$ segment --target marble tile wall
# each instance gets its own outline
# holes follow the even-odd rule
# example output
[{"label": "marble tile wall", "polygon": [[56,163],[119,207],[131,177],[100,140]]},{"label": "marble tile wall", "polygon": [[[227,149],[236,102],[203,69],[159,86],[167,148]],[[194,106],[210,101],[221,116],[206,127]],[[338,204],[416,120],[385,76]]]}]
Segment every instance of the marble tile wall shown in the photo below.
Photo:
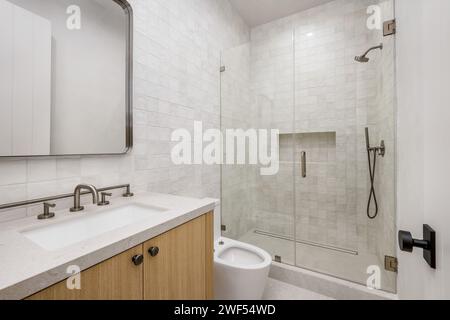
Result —
[{"label": "marble tile wall", "polygon": [[[220,169],[215,166],[174,166],[170,158],[172,130],[180,128],[192,129],[194,120],[204,121],[204,127],[219,127],[220,117],[219,67],[221,50],[248,42],[250,30],[227,0],[130,0],[134,13],[134,113],[135,145],[132,152],[124,156],[54,158],[22,160],[0,160],[0,204],[69,192],[79,183],[92,183],[99,187],[131,182],[134,190],[162,192],[199,197],[220,197]],[[0,222],[37,214],[42,210],[40,206],[0,212]],[[58,201],[58,209],[69,207],[70,201]]]}]

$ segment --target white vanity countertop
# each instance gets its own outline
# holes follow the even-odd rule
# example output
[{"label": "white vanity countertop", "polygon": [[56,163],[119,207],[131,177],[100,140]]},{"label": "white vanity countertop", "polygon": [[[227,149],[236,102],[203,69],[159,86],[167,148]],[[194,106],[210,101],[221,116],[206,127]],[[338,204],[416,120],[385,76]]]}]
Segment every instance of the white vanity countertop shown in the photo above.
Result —
[{"label": "white vanity countertop", "polygon": [[[67,272],[67,267],[75,265],[85,270],[97,264],[196,218],[206,213],[214,210],[217,200],[211,199],[197,199],[152,193],[137,195],[131,198],[116,198],[111,200],[112,205],[105,207],[99,207],[95,205],[86,206],[84,211],[77,213],[71,213],[67,210],[56,212],[56,217],[52,219],[41,221],[34,217],[13,221],[8,223],[0,224],[0,299],[22,299],[61,281],[71,276]],[[69,246],[64,248],[50,251],[42,248],[23,235],[23,231],[68,221],[88,215],[93,215],[129,204],[133,204],[164,208],[169,210],[151,216],[147,219]]]}]

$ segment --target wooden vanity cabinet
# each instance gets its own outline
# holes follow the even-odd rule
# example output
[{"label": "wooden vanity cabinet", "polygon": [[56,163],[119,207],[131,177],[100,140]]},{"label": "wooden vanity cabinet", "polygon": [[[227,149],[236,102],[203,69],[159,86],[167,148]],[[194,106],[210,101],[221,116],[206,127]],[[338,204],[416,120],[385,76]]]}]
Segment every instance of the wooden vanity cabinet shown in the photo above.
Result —
[{"label": "wooden vanity cabinet", "polygon": [[137,266],[132,262],[132,258],[137,255],[142,255],[142,244],[123,253],[81,272],[80,276],[81,290],[69,290],[67,287],[67,281],[63,281],[44,290],[28,298],[31,300],[137,300],[142,299],[143,277],[143,264]]},{"label": "wooden vanity cabinet", "polygon": [[68,290],[65,280],[29,297],[30,300],[154,300],[201,300],[213,298],[213,213],[208,213],[112,258],[82,272],[81,277],[81,290]]},{"label": "wooden vanity cabinet", "polygon": [[144,265],[144,299],[149,300],[178,300],[182,299],[197,300],[201,300],[212,298],[211,291],[208,287],[212,281],[211,271],[210,270],[212,266],[210,261],[213,257],[212,246],[206,245],[212,241],[212,232],[209,227],[212,226],[211,215],[206,215],[187,224],[146,242],[143,247],[147,258]]}]

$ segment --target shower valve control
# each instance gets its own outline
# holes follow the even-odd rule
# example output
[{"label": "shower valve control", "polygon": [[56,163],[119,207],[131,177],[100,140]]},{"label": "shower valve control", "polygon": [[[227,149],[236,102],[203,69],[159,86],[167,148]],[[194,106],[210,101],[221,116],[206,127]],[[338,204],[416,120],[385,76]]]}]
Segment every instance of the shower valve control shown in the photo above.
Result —
[{"label": "shower valve control", "polygon": [[414,239],[411,233],[407,231],[399,231],[398,238],[400,249],[402,251],[412,253],[414,248],[414,247],[423,249],[423,254],[424,258],[430,266],[431,268],[436,269],[436,234],[434,230],[428,225],[423,226],[424,239],[422,240]]}]

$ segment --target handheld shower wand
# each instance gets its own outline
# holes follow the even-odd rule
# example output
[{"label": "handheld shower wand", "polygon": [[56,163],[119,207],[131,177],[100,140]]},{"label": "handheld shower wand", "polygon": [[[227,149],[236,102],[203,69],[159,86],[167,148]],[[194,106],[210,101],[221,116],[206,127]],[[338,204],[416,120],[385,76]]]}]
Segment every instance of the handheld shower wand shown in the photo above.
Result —
[{"label": "handheld shower wand", "polygon": [[[369,128],[365,128],[366,145],[368,157],[370,180],[371,185],[369,198],[367,206],[367,215],[369,219],[375,219],[378,215],[379,208],[374,185],[375,181],[376,165],[377,158],[379,155],[383,157],[385,156],[386,149],[384,140],[381,141],[380,147],[370,147],[370,141]],[[370,209],[373,198],[375,208],[375,212],[372,216]],[[373,164],[372,161],[372,152],[373,154]]]}]

